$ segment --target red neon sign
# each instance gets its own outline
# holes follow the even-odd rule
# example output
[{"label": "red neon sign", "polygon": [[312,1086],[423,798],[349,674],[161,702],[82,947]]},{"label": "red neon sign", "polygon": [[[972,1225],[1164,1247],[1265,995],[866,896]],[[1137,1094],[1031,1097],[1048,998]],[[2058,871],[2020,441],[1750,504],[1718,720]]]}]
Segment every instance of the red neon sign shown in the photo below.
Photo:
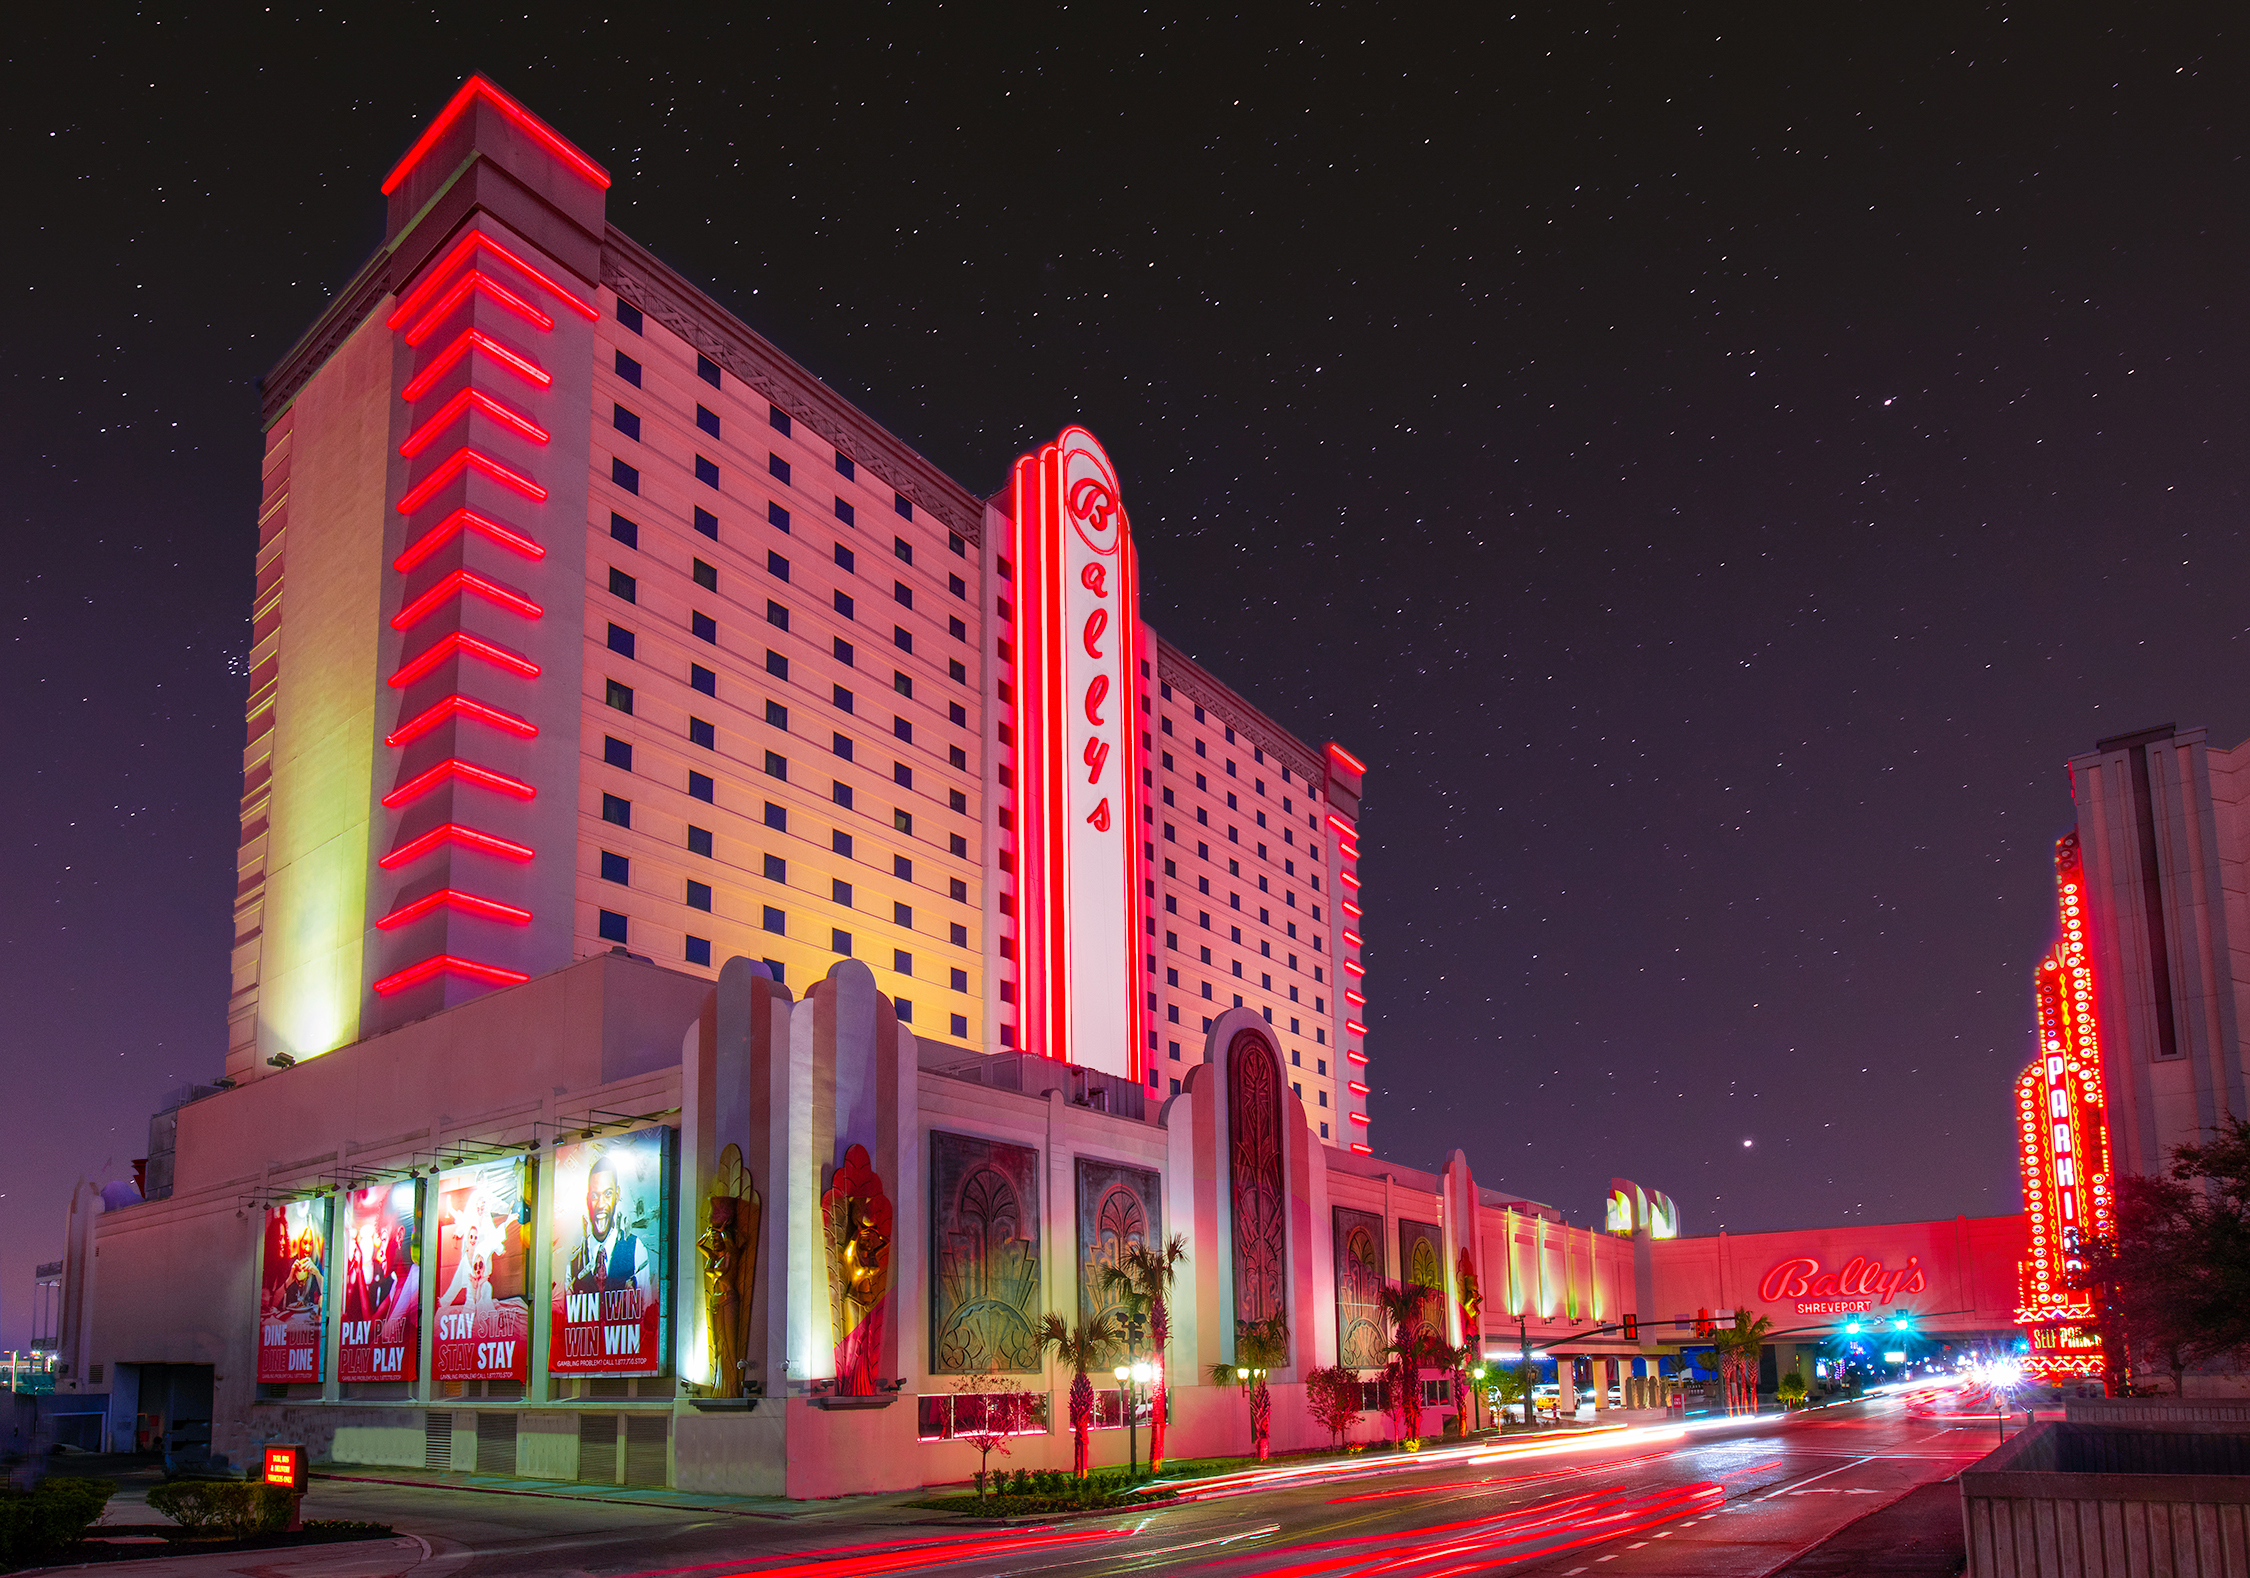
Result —
[{"label": "red neon sign", "polygon": [[409,628],[459,593],[472,593],[527,618],[540,618],[544,612],[537,603],[474,572],[457,569],[449,573],[428,591],[410,603],[390,621],[393,629],[402,630]]},{"label": "red neon sign", "polygon": [[373,990],[381,995],[388,995],[448,973],[495,985],[521,984],[529,979],[528,973],[517,970],[478,962],[447,954],[441,954],[415,964],[373,983]]},{"label": "red neon sign", "polygon": [[392,688],[402,688],[425,676],[449,657],[457,653],[476,657],[522,677],[535,677],[542,671],[535,662],[475,636],[453,631],[418,657],[405,664],[388,682]]},{"label": "red neon sign", "polygon": [[535,798],[536,790],[529,783],[453,757],[436,765],[382,797],[382,803],[387,809],[403,805],[455,777],[525,800]]},{"label": "red neon sign", "polygon": [[433,554],[456,534],[471,530],[532,560],[544,558],[546,549],[530,538],[465,507],[452,512],[437,526],[402,552],[394,562],[394,569],[402,573],[409,571]]},{"label": "red neon sign", "polygon": [[469,107],[479,98],[491,104],[544,150],[597,189],[606,190],[610,184],[608,173],[481,74],[471,75],[380,187],[383,195],[391,195]]},{"label": "red neon sign", "polygon": [[533,916],[527,909],[448,888],[437,891],[396,909],[376,922],[377,928],[387,930],[406,925],[442,907],[515,924],[527,924]]},{"label": "red neon sign", "polygon": [[1347,1048],[1345,1055],[1350,1062],[1364,1067],[1369,1061],[1367,1054],[1356,1049]]},{"label": "red neon sign", "polygon": [[589,321],[598,320],[598,309],[483,231],[472,231],[461,239],[441,260],[427,270],[423,282],[405,297],[386,320],[386,327],[396,330],[416,315],[451,275],[453,269],[478,249],[497,257],[559,299]]},{"label": "red neon sign", "polygon": [[1355,774],[1364,776],[1366,769],[1364,764],[1338,744],[1331,741],[1327,748],[1330,755]]},{"label": "red neon sign", "polygon": [[545,429],[480,390],[465,388],[458,393],[401,444],[400,454],[408,459],[416,456],[453,422],[472,409],[482,412],[535,443],[544,444],[551,438]]},{"label": "red neon sign", "polygon": [[421,835],[380,858],[377,865],[386,870],[397,869],[448,843],[454,843],[514,860],[530,860],[535,853],[529,846],[457,824],[448,823]]},{"label": "red neon sign", "polygon": [[1865,1313],[1878,1306],[1888,1306],[1896,1296],[1926,1291],[1927,1285],[1918,1257],[1909,1255],[1904,1268],[1886,1272],[1882,1261],[1855,1255],[1840,1271],[1824,1272],[1817,1258],[1806,1256],[1784,1260],[1770,1269],[1760,1283],[1759,1298],[1766,1303],[1796,1299],[1798,1314]]},{"label": "red neon sign", "polygon": [[535,502],[543,502],[548,496],[546,489],[528,477],[474,449],[462,447],[399,501],[400,514],[411,515],[439,491],[472,468]]}]

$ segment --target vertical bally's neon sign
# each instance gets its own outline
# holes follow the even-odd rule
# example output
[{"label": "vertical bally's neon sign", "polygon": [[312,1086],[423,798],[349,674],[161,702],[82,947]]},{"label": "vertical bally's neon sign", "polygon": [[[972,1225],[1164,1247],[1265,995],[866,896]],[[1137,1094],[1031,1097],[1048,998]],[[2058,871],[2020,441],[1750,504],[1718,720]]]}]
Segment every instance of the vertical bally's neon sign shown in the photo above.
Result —
[{"label": "vertical bally's neon sign", "polygon": [[1136,558],[1114,468],[1094,435],[1074,426],[1014,466],[1011,493],[1018,600],[1017,786],[1023,1047],[1029,1052],[1140,1080],[1145,1070],[1133,968],[1139,909],[1133,862],[1138,785],[1134,706],[1138,632]]}]

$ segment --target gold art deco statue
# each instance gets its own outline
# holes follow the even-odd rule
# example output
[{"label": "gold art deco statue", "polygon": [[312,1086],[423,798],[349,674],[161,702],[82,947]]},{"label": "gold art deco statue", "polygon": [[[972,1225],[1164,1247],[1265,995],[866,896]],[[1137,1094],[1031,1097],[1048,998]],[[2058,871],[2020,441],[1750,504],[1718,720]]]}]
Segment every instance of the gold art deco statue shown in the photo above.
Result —
[{"label": "gold art deco statue", "polygon": [[701,1255],[714,1395],[731,1398],[746,1396],[750,1317],[755,1284],[763,1201],[744,1170],[740,1148],[731,1142],[721,1151],[708,1202],[709,1224],[697,1241]]}]

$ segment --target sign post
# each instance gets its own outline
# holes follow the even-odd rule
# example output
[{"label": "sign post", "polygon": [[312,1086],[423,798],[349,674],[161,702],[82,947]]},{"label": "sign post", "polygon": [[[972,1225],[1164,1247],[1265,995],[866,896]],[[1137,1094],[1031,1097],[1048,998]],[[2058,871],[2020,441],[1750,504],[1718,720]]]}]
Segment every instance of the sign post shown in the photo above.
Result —
[{"label": "sign post", "polygon": [[269,1444],[263,1449],[261,1481],[266,1485],[285,1489],[291,1494],[290,1515],[286,1532],[299,1532],[302,1528],[302,1501],[306,1486],[305,1447],[297,1444]]}]

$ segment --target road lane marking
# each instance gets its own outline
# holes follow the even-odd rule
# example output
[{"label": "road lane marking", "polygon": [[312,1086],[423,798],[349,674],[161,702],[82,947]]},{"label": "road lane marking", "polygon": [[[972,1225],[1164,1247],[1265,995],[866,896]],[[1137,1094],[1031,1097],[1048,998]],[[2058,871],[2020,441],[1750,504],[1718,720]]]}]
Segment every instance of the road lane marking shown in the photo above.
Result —
[{"label": "road lane marking", "polygon": [[1781,1496],[1793,1493],[1801,1487],[1849,1470],[1874,1459],[1870,1457],[1859,1457],[1848,1463],[1770,1493],[1756,1499],[1763,1500],[1776,1499]]}]

